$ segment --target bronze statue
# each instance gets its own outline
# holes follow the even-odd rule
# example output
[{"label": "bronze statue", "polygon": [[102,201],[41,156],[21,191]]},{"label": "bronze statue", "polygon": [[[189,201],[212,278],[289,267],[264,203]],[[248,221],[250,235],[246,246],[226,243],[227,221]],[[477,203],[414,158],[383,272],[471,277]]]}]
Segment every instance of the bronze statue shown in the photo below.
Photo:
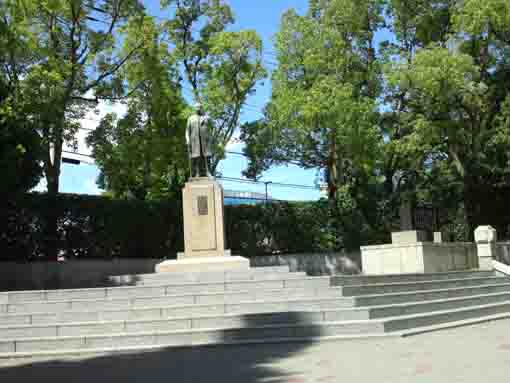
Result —
[{"label": "bronze statue", "polygon": [[186,139],[190,161],[191,173],[191,177],[212,177],[210,171],[210,160],[212,156],[212,148],[211,125],[209,117],[205,116],[201,103],[195,104],[196,113],[189,117],[186,130]]}]

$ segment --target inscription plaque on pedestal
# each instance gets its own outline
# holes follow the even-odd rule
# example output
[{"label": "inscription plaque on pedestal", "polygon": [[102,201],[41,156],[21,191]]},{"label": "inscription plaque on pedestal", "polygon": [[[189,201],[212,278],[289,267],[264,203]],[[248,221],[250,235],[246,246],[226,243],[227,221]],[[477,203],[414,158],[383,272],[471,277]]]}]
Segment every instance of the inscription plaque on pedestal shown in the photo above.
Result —
[{"label": "inscription plaque on pedestal", "polygon": [[203,216],[208,215],[208,197],[206,196],[200,196],[198,197],[197,198],[197,206],[198,214],[199,216]]}]

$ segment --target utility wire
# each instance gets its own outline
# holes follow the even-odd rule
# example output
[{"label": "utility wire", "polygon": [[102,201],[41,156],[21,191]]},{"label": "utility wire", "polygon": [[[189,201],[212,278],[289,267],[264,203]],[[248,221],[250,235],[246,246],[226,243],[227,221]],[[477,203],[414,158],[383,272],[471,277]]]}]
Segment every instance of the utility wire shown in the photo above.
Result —
[{"label": "utility wire", "polygon": [[[312,190],[320,190],[320,188],[316,186],[283,183],[279,182],[265,181],[259,181],[247,179],[231,177],[219,177],[217,178],[226,181],[242,183],[255,184],[269,184],[282,187],[294,188]],[[62,150],[62,153],[70,154],[82,157],[90,158],[95,159],[92,155],[72,151]],[[244,155],[244,154],[236,152],[232,152],[232,153]],[[86,163],[92,165],[94,164]]]}]

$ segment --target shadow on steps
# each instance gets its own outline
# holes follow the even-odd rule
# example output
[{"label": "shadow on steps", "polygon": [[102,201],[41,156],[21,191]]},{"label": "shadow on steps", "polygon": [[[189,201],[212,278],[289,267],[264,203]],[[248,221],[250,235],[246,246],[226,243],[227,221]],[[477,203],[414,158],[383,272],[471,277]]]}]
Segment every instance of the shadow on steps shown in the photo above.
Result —
[{"label": "shadow on steps", "polygon": [[[274,365],[304,350],[315,342],[314,338],[321,336],[321,327],[307,321],[304,313],[274,313],[277,315],[290,317],[291,321],[307,327],[306,333],[310,337],[309,341],[257,344],[206,346],[168,348],[154,351],[92,356],[88,355],[80,357],[60,357],[51,359],[0,360],[0,383],[24,383],[33,382],[34,378],[41,382],[106,383],[118,382],[127,383],[156,383],[160,382],[191,383],[207,382],[236,383],[250,383],[263,382],[282,383],[291,381],[295,373],[289,374]],[[256,316],[244,315],[244,328],[251,328],[265,325],[267,321],[260,323]],[[226,330],[222,334],[222,339],[227,342],[231,340],[232,331]],[[303,365],[303,373],[307,366]]]}]

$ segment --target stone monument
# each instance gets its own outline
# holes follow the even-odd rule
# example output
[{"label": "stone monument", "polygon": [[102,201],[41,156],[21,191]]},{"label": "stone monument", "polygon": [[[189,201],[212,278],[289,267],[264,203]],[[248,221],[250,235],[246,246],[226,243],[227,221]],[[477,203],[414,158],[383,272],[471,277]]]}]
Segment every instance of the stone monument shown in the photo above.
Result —
[{"label": "stone monument", "polygon": [[234,269],[249,269],[249,259],[231,256],[230,251],[225,249],[225,244],[223,188],[210,173],[210,161],[212,154],[211,120],[204,114],[201,104],[196,104],[196,113],[189,118],[187,125],[186,136],[191,172],[191,177],[184,187],[183,193],[184,234],[185,252],[178,254],[178,259],[161,263],[156,266],[156,272],[164,272],[179,271],[184,272],[207,271],[220,271]]}]

